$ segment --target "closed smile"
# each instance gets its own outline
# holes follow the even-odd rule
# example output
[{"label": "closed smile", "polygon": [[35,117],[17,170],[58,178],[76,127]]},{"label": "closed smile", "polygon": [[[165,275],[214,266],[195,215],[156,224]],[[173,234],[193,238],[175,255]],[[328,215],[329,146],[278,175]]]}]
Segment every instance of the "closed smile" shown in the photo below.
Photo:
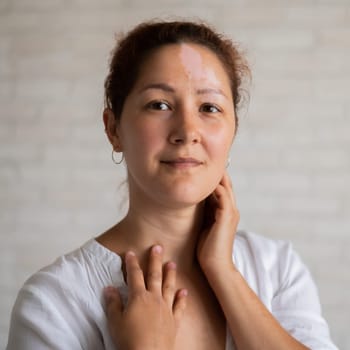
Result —
[{"label": "closed smile", "polygon": [[177,158],[166,160],[161,161],[161,163],[168,165],[175,168],[187,168],[200,166],[204,163],[194,158],[188,157],[180,157],[178,158]]}]

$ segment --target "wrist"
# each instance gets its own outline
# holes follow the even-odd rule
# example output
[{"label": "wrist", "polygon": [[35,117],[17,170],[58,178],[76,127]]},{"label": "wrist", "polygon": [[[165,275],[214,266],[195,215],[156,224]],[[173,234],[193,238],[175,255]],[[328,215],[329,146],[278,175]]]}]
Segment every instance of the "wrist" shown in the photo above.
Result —
[{"label": "wrist", "polygon": [[208,261],[204,266],[200,265],[205,275],[209,282],[222,279],[226,279],[228,275],[229,274],[238,272],[238,270],[235,265],[232,261],[228,262],[224,262],[218,261],[212,262]]},{"label": "wrist", "polygon": [[232,292],[231,289],[239,285],[242,280],[242,275],[233,263],[230,265],[226,265],[219,268],[219,267],[212,268],[204,272],[206,278],[211,288],[214,292],[220,302],[222,298],[222,296]]}]

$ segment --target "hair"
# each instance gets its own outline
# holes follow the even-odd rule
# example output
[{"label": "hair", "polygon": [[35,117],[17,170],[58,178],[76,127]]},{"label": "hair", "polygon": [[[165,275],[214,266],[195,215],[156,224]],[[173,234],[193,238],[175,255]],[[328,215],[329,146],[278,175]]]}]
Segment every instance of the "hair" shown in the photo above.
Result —
[{"label": "hair", "polygon": [[125,101],[135,84],[142,64],[150,53],[163,46],[171,44],[190,43],[197,44],[209,49],[216,55],[221,62],[228,76],[232,93],[235,115],[236,129],[237,131],[238,123],[237,111],[241,106],[244,96],[248,96],[244,88],[244,82],[250,80],[250,71],[246,59],[237,46],[230,40],[217,32],[208,25],[201,22],[185,21],[149,21],[140,24],[119,39],[116,46],[112,52],[109,68],[109,72],[105,80],[104,86],[105,90],[105,107],[112,110],[117,120],[120,121],[123,108]]}]

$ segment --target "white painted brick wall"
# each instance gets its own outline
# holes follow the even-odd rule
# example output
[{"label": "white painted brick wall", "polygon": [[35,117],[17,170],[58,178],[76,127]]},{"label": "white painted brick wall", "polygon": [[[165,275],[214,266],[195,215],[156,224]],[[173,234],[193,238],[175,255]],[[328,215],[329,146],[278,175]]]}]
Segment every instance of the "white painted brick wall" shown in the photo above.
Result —
[{"label": "white painted brick wall", "polygon": [[239,42],[247,52],[253,71],[253,83],[249,109],[241,118],[241,128],[232,151],[231,172],[242,217],[241,226],[271,237],[291,240],[313,274],[319,289],[324,313],[330,325],[333,338],[341,350],[350,348],[349,326],[350,322],[350,256],[348,252],[350,241],[350,6],[349,0],[235,0],[158,1],[122,0],[0,0],[0,282],[0,348],[5,347],[10,313],[17,291],[28,276],[63,253],[75,248],[111,225],[122,216],[121,202],[125,201],[125,194],[118,190],[125,171],[111,162],[109,145],[105,138],[101,117],[103,103],[102,87],[115,32],[126,29],[145,18],[178,16],[203,17]]}]

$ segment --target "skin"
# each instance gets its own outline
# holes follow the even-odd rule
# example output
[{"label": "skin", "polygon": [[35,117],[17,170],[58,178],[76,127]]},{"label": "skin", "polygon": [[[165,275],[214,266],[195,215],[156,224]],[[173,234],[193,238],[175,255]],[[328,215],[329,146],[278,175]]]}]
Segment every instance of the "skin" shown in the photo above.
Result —
[{"label": "skin", "polygon": [[[129,289],[129,300],[128,307],[123,311],[120,297],[116,289],[112,288],[107,288],[105,292],[107,304],[107,314],[111,335],[117,347],[121,349],[158,349],[173,348],[175,343],[176,333],[183,313],[186,306],[186,300],[187,290],[181,290],[177,293],[175,288],[176,272],[176,265],[169,262],[162,273],[162,247],[158,245],[151,248],[150,257],[149,272],[146,279],[144,277],[143,272],[140,268],[136,257],[133,252],[128,252],[125,257],[127,273],[127,282]],[[154,332],[158,332],[163,335],[160,337],[153,337]],[[151,317],[140,317],[140,309],[144,315],[148,315]],[[132,336],[130,336],[130,330],[132,330]]]},{"label": "skin", "polygon": [[[227,160],[229,150],[233,140],[234,126],[234,113],[228,79],[220,64],[212,53],[199,46],[195,49],[188,45],[169,45],[150,57],[145,63],[139,79],[125,104],[118,132],[119,143],[122,147],[128,168],[128,177],[131,191],[130,196],[133,202],[140,201],[140,196],[149,202],[149,198],[159,206],[182,210],[185,206],[191,209],[213,192],[222,177]],[[161,162],[171,161],[181,157],[191,157],[201,163],[197,166],[180,164],[176,167]],[[219,93],[207,92],[203,89],[219,89],[224,81],[225,96]],[[177,56],[177,61],[168,58]],[[135,149],[144,151],[135,153]],[[198,177],[205,174],[202,179]]]},{"label": "skin", "polygon": [[[196,254],[197,236],[202,225],[203,202],[217,187],[223,176],[234,135],[235,122],[231,91],[226,73],[214,54],[201,46],[184,44],[166,46],[158,50],[145,61],[138,80],[126,100],[120,122],[116,123],[115,117],[109,109],[104,112],[104,122],[109,139],[115,150],[123,152],[127,166],[130,198],[130,208],[127,215],[116,228],[119,232],[127,232],[125,248],[135,251],[142,260],[146,259],[144,249],[158,243],[166,248],[164,252],[164,261],[174,261],[181,271],[191,269]],[[175,160],[180,157],[194,157],[200,164],[180,164],[171,166],[161,161]],[[155,84],[162,84],[172,88],[172,92],[161,88],[145,88]],[[118,246],[111,239],[112,250],[118,250]],[[192,55],[197,58],[187,60]],[[199,57],[201,64],[198,68]],[[219,88],[223,93],[218,93]]]},{"label": "skin", "polygon": [[[189,284],[192,279],[200,282],[200,293],[212,293],[233,335],[237,349],[306,349],[283,330],[249,287],[236,268],[232,259],[234,238],[239,218],[231,182],[225,168],[229,152],[234,136],[234,111],[228,78],[218,58],[210,50],[195,44],[178,44],[164,46],[153,53],[143,64],[138,80],[126,100],[119,124],[111,111],[106,109],[103,117],[108,137],[115,150],[123,152],[127,165],[130,195],[130,210],[122,221],[98,238],[99,242],[124,257],[124,271],[129,289],[128,305],[123,306],[118,292],[113,286],[106,289],[107,316],[112,337],[118,349],[184,349],[179,334],[185,334],[183,325],[195,299],[190,296],[197,290]],[[223,348],[223,343],[216,343],[212,348]],[[182,281],[189,290],[183,288]]]}]

